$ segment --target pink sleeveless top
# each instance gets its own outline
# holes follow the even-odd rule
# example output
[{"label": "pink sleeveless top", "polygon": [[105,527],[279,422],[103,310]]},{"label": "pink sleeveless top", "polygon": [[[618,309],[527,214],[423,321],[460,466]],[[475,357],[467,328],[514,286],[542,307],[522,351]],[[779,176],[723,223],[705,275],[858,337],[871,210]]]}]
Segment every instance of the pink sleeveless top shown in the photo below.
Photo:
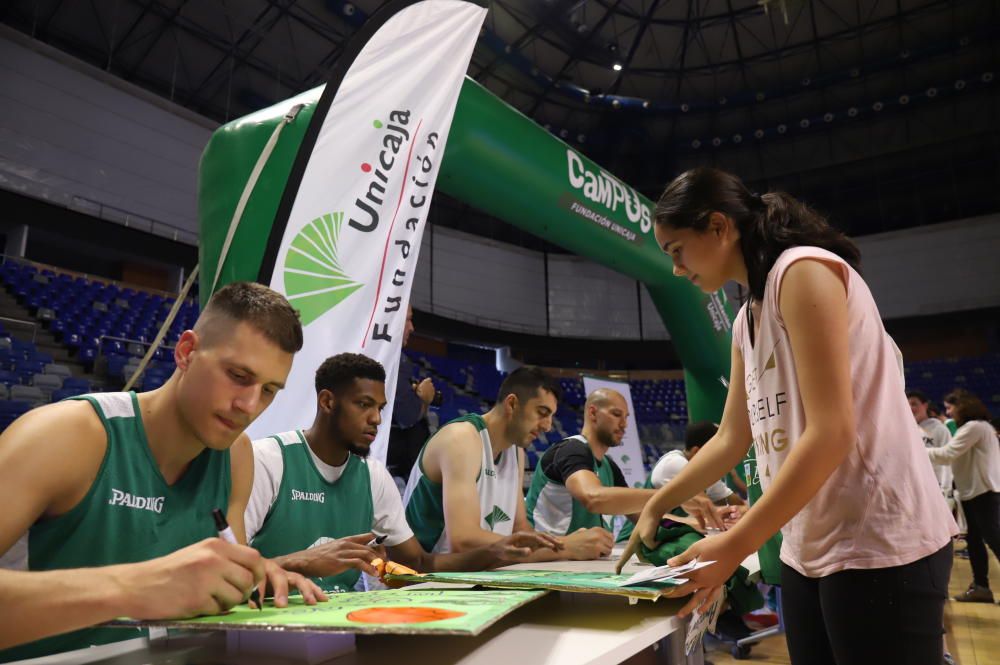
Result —
[{"label": "pink sleeveless top", "polygon": [[958,530],[939,489],[917,425],[910,412],[892,341],[885,331],[873,297],[860,275],[836,254],[814,247],[796,247],[783,252],[767,276],[759,330],[752,346],[745,303],[734,322],[733,339],[744,360],[747,404],[762,489],[765,493],[805,428],[805,414],[798,388],[794,357],[778,306],[779,291],[786,269],[798,259],[818,259],[839,268],[847,288],[851,371],[857,439],[856,446],[806,506],[782,528],[781,560],[805,576],[820,577],[848,569],[873,569],[907,564],[940,550]]}]

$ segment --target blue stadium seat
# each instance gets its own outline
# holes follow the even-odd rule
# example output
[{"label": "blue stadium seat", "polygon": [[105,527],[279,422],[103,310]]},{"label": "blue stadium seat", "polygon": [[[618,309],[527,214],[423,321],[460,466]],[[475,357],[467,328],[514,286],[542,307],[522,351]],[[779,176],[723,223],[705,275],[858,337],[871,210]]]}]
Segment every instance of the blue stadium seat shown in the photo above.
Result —
[{"label": "blue stadium seat", "polygon": [[12,422],[31,409],[31,404],[27,402],[14,400],[4,400],[0,402],[0,431],[7,428]]},{"label": "blue stadium seat", "polygon": [[16,358],[13,364],[13,371],[18,374],[22,375],[26,373],[34,374],[37,373],[43,373],[46,362],[32,359]]},{"label": "blue stadium seat", "polygon": [[83,394],[91,391],[91,384],[87,379],[75,377],[68,377],[63,380],[62,390],[69,390],[78,391],[73,394]]},{"label": "blue stadium seat", "polygon": [[92,372],[93,370],[97,354],[97,351],[95,347],[91,346],[92,347],[82,347],[79,352],[77,357],[78,361],[82,364],[87,372]]},{"label": "blue stadium seat", "polygon": [[28,358],[34,355],[37,350],[34,343],[17,339],[13,339],[11,349],[14,354],[19,355],[24,358]]}]

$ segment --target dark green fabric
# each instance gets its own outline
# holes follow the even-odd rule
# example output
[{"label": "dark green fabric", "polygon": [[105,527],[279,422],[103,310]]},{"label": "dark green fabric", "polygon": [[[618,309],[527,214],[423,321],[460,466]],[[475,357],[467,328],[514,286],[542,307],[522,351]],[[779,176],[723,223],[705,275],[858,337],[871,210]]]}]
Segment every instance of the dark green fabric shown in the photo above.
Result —
[{"label": "dark green fabric", "polygon": [[[725,474],[724,482],[728,488],[738,495],[746,499],[744,491],[738,487],[731,474]],[[741,463],[734,468],[735,473],[740,479],[744,485],[747,485],[747,480],[745,472],[745,465]]]},{"label": "dark green fabric", "polygon": [[[616,539],[616,543],[623,543],[629,540],[634,529],[635,524],[630,520],[626,519],[625,522]],[[688,513],[678,506],[669,513],[682,517],[689,517]],[[670,524],[668,520],[666,519],[661,520],[661,525],[666,524]],[[651,486],[646,489],[652,488]]]},{"label": "dark green fabric", "polygon": [[630,520],[626,518],[622,527],[616,539],[616,543],[621,543],[626,542],[629,540],[634,529],[634,523]]},{"label": "dark green fabric", "polygon": [[[645,544],[641,545],[642,554],[645,559],[657,566],[665,565],[670,558],[681,554],[694,544],[702,539],[702,535],[687,525],[678,525],[667,528],[660,527],[657,533],[658,546],[650,550]],[[729,602],[734,611],[741,615],[763,607],[764,599],[754,583],[748,581],[749,572],[741,565],[726,583]]]},{"label": "dark green fabric", "polygon": [[[782,536],[779,532],[766,541],[758,552],[761,569],[762,580],[767,584],[780,585],[780,579],[781,563],[779,559],[782,540]],[[748,501],[751,506],[761,498],[762,492],[755,456],[755,447],[751,444],[744,462],[744,473],[748,490]]]}]

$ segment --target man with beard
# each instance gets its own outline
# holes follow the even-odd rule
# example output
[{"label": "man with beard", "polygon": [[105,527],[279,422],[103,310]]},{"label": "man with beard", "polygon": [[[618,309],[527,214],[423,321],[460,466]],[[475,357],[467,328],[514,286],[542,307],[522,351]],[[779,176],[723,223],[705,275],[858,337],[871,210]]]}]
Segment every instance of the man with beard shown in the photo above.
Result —
[{"label": "man with beard", "polygon": [[[524,449],[542,433],[551,430],[560,390],[550,376],[538,368],[522,367],[509,374],[502,383],[495,406],[484,415],[470,414],[447,423],[425,444],[411,473],[404,498],[407,519],[424,549],[436,552],[462,552],[494,543],[514,531],[530,531],[523,497]],[[583,560],[596,559],[610,552],[612,545],[610,533],[598,527],[579,531],[560,539],[566,551],[541,550],[530,555],[529,560],[536,561],[564,558]]]},{"label": "man with beard", "polygon": [[528,519],[538,531],[559,535],[571,534],[582,528],[601,527],[612,531],[612,516],[623,514],[632,518],[637,517],[645,503],[656,492],[651,489],[629,489],[619,466],[606,453],[611,449],[621,445],[627,425],[628,411],[627,402],[621,394],[611,389],[601,388],[589,394],[584,407],[585,423],[581,434],[572,436],[555,444],[546,451],[537,465],[526,501]]},{"label": "man with beard", "polygon": [[531,533],[516,533],[478,549],[458,554],[428,554],[413,535],[405,520],[398,489],[382,462],[368,458],[386,404],[384,368],[378,362],[361,354],[343,353],[327,359],[316,372],[317,414],[310,429],[285,432],[254,442],[254,487],[244,520],[251,545],[279,562],[284,568],[315,579],[320,586],[330,591],[349,591],[355,588],[362,572],[378,576],[372,561],[387,554],[368,545],[378,533],[390,559],[422,572],[449,570],[478,570],[520,560],[538,548],[559,548],[555,539]]}]

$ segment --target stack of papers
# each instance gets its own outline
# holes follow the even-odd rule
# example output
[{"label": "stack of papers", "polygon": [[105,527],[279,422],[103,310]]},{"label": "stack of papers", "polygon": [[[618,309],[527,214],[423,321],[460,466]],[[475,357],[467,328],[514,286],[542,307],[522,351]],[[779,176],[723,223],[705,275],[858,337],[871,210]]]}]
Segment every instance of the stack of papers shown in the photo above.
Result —
[{"label": "stack of papers", "polygon": [[716,562],[708,561],[702,562],[695,559],[686,564],[676,567],[665,565],[638,572],[627,579],[618,583],[618,586],[630,586],[650,582],[670,580],[678,584],[684,584],[687,580],[681,578],[684,574],[707,566]]},{"label": "stack of papers", "polygon": [[725,587],[722,587],[718,596],[704,613],[696,608],[692,614],[685,640],[685,654],[689,656],[701,643],[705,632],[715,632],[717,620],[721,611],[723,601],[726,596]]}]

